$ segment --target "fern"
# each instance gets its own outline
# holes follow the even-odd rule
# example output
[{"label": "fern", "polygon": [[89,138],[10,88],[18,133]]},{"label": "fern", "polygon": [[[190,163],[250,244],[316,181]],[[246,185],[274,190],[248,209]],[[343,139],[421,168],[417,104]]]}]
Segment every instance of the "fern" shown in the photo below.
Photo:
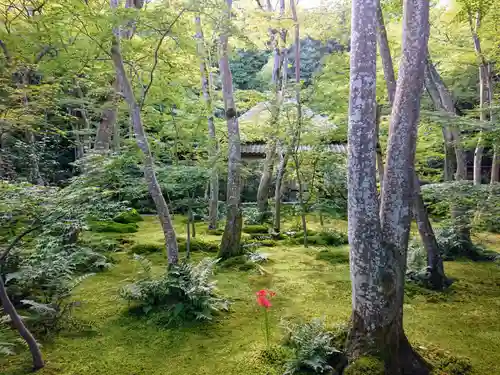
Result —
[{"label": "fern", "polygon": [[204,321],[211,320],[214,314],[228,309],[228,302],[217,295],[215,282],[211,280],[214,267],[218,260],[205,259],[196,265],[185,263],[171,267],[158,279],[150,278],[150,263],[141,257],[135,257],[141,264],[146,275],[138,281],[121,289],[120,297],[132,304],[132,309],[143,315],[149,315],[154,314],[162,324],[168,325],[188,321]]}]

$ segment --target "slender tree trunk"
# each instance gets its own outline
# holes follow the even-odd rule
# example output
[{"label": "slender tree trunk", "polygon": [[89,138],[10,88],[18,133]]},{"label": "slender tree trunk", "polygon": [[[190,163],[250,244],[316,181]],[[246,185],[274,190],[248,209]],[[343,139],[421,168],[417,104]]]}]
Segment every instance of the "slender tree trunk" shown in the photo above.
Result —
[{"label": "slender tree trunk", "polygon": [[219,178],[216,161],[217,155],[217,143],[213,112],[209,78],[207,67],[207,61],[200,15],[196,15],[195,18],[196,34],[198,55],[200,60],[200,67],[201,85],[206,108],[208,112],[207,120],[208,126],[208,152],[212,167],[210,177],[210,185],[209,189],[210,193],[209,200],[209,220],[208,229],[217,229],[218,209]]},{"label": "slender tree trunk", "polygon": [[492,161],[491,173],[491,177],[490,182],[491,184],[500,182],[500,158],[499,147],[496,145],[494,145],[493,148],[494,151]]},{"label": "slender tree trunk", "polygon": [[[82,103],[82,107],[78,109],[82,120],[83,125],[79,128],[84,129],[84,133],[81,138],[82,138],[82,150],[84,155],[86,151],[91,150],[90,133],[91,127],[90,122],[88,118],[87,112],[85,108]],[[79,99],[83,100],[84,98],[83,92],[78,82],[75,79],[75,88],[76,94]]]},{"label": "slender tree trunk", "polygon": [[32,356],[33,370],[38,370],[44,367],[44,363],[40,349],[35,339],[29,330],[28,330],[19,314],[17,312],[14,306],[8,296],[3,279],[1,274],[0,277],[0,300],[2,304],[3,309],[9,316],[11,320],[12,324],[18,331],[20,335],[26,342],[29,348],[30,352]]},{"label": "slender tree trunk", "polygon": [[223,27],[227,28],[220,35],[221,54],[219,62],[219,68],[221,75],[222,87],[227,125],[228,135],[228,174],[227,197],[227,212],[226,223],[220,246],[219,257],[226,259],[241,254],[242,250],[240,245],[241,239],[242,222],[241,201],[241,147],[239,127],[235,102],[233,92],[232,76],[229,64],[228,55],[228,24],[231,20],[231,16],[232,0],[226,0],[226,9],[225,9],[227,24]]},{"label": "slender tree trunk", "polygon": [[142,121],[140,108],[135,98],[133,90],[126,74],[121,52],[119,37],[114,37],[111,53],[112,59],[116,70],[117,78],[121,85],[125,99],[128,105],[138,147],[142,152],[144,156],[144,172],[149,192],[154,202],[162,227],[166,243],[167,255],[169,265],[173,265],[178,263],[178,247],[175,232],[168,207],[162,193],[161,188],[157,180],[154,168],[154,162]]},{"label": "slender tree trunk", "polygon": [[[469,24],[474,46],[474,50],[479,61],[480,98],[480,121],[485,121],[486,116],[485,107],[487,102],[488,90],[488,78],[487,63],[482,52],[481,42],[478,33],[481,24],[482,16],[480,11],[478,11],[475,17],[475,22],[473,21],[472,14],[469,12]],[[480,185],[482,181],[482,172],[481,167],[483,154],[484,150],[482,130],[480,130],[474,154],[474,162],[473,181],[475,185]]]},{"label": "slender tree trunk", "polygon": [[410,229],[411,207],[414,193],[413,182],[414,165],[420,97],[414,93],[420,93],[423,83],[424,63],[429,29],[428,22],[429,6],[427,0],[405,0],[404,8],[402,57],[392,113],[385,172],[382,191],[380,217],[376,183],[376,26],[377,0],[354,0],[352,4],[350,91],[348,150],[349,159],[348,178],[348,191],[349,237],[351,249],[350,263],[353,297],[352,327],[348,347],[351,359],[367,354],[376,355],[384,361],[387,374],[429,374],[429,367],[411,347],[403,330],[403,303],[406,254]]},{"label": "slender tree trunk", "polygon": [[283,192],[283,181],[289,156],[288,152],[281,150],[279,152],[280,157],[280,161],[278,165],[277,171],[275,191],[275,199],[274,222],[274,231],[279,234],[281,227],[281,207]]},{"label": "slender tree trunk", "polygon": [[442,258],[440,252],[439,245],[437,242],[436,237],[429,219],[428,213],[420,189],[420,183],[416,174],[414,175],[415,181],[415,193],[414,210],[415,218],[421,239],[427,254],[427,268],[430,275],[430,280],[429,280],[431,288],[435,290],[441,290],[448,286],[449,282],[444,272],[444,267]]},{"label": "slender tree trunk", "polygon": [[382,59],[384,76],[386,83],[389,100],[391,106],[394,102],[394,97],[396,89],[396,81],[388,39],[385,24],[381,5],[379,0],[377,3],[377,10],[376,14],[377,20],[377,40],[379,48],[379,52]]},{"label": "slender tree trunk", "polygon": [[[285,48],[280,49],[276,30],[270,29],[269,33],[270,37],[270,42],[273,47],[273,63],[272,82],[275,93],[271,108],[270,125],[271,129],[274,129],[266,149],[266,156],[264,161],[263,170],[257,193],[257,207],[260,214],[260,221],[263,222],[268,218],[268,204],[269,192],[276,160],[276,155],[277,135],[280,112],[286,83],[286,79],[281,78],[283,70],[288,68],[284,65],[286,52]],[[286,46],[286,31],[282,29],[279,33],[282,45]],[[285,10],[285,0],[280,0],[280,17],[283,17]],[[268,13],[273,11],[271,4],[268,2]]]},{"label": "slender tree trunk", "polygon": [[112,149],[115,152],[119,152],[121,147],[121,140],[120,129],[120,125],[119,121],[115,121],[113,128],[113,132]]}]

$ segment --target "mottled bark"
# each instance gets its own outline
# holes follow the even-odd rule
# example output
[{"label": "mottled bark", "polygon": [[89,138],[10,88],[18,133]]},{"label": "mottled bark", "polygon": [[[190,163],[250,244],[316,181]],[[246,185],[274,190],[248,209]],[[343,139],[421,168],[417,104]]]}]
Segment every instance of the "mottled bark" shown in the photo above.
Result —
[{"label": "mottled bark", "polygon": [[[267,219],[268,214],[268,204],[269,192],[273,174],[276,157],[276,150],[277,140],[273,137],[267,145],[266,150],[266,155],[263,166],[263,169],[257,192],[257,207],[260,214],[260,221],[263,222]],[[275,108],[274,111],[278,111]],[[271,116],[273,117],[273,113]]]},{"label": "mottled bark", "polygon": [[[241,201],[241,147],[239,127],[236,107],[234,99],[232,77],[228,56],[228,25],[226,24],[225,29],[220,36],[220,53],[219,68],[221,76],[224,103],[228,134],[228,172],[227,195],[227,210],[226,223],[220,246],[219,257],[226,259],[241,254],[242,250],[240,245],[241,239],[242,222]],[[226,6],[225,13],[228,24],[231,19],[232,0],[226,0]]]},{"label": "mottled bark", "polygon": [[115,125],[117,121],[117,102],[116,97],[115,88],[117,88],[116,79],[115,79],[112,84],[113,89],[110,92],[107,98],[105,106],[102,110],[101,119],[97,131],[94,146],[94,151],[98,153],[106,153],[110,151],[112,137]]},{"label": "mottled bark", "polygon": [[376,134],[377,138],[376,147],[376,161],[380,187],[382,187],[384,172],[384,163],[381,145],[379,139],[379,132],[381,115],[380,110],[381,105],[377,105],[376,110]]},{"label": "mottled bark", "polygon": [[216,135],[211,96],[210,93],[210,87],[209,76],[207,68],[207,61],[200,15],[196,15],[195,19],[197,48],[199,59],[202,92],[208,114],[207,118],[208,130],[208,153],[212,166],[209,185],[209,220],[208,229],[216,229],[218,216],[218,204],[219,182],[218,170],[216,165],[217,149],[218,149]]},{"label": "mottled bark", "polygon": [[429,374],[429,368],[418,354],[414,352],[405,336],[402,323],[403,313],[404,278],[406,266],[406,255],[410,226],[414,165],[420,96],[423,80],[424,62],[428,36],[428,2],[424,0],[406,0],[404,6],[402,58],[392,114],[381,202],[380,219],[376,183],[376,66],[376,54],[377,0],[354,0],[352,4],[350,91],[348,146],[349,165],[348,172],[348,193],[349,237],[351,250],[350,263],[353,297],[352,327],[348,347],[351,359],[366,354],[376,355],[383,360],[388,374]]},{"label": "mottled bark", "polygon": [[168,207],[163,195],[155,173],[154,162],[142,121],[140,108],[135,98],[133,90],[126,74],[120,47],[119,38],[115,36],[111,50],[111,54],[118,80],[121,84],[124,97],[129,107],[130,115],[138,147],[142,151],[144,158],[144,173],[149,192],[155,204],[156,210],[162,226],[166,244],[168,263],[171,265],[178,263],[178,248],[175,231],[171,219]]}]

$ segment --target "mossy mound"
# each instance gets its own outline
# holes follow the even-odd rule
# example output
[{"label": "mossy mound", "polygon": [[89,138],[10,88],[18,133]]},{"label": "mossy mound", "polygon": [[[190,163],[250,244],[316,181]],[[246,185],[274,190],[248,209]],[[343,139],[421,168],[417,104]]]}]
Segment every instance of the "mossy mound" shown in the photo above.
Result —
[{"label": "mossy mound", "polygon": [[163,244],[145,243],[139,243],[130,247],[129,250],[130,253],[139,254],[146,254],[153,253],[162,252],[165,250],[165,246]]},{"label": "mossy mound", "polygon": [[[318,232],[307,230],[307,241],[309,245],[318,246],[339,246],[344,245],[348,243],[348,239],[347,234],[336,230],[329,230]],[[296,232],[288,242],[295,245],[303,244],[304,238],[303,232]]]},{"label": "mossy mound", "polygon": [[255,263],[250,261],[247,256],[243,255],[239,255],[241,256],[237,256],[229,258],[219,263],[220,268],[227,269],[234,269],[242,271],[247,271],[255,268],[256,267]]},{"label": "mossy mound", "polygon": [[427,347],[417,346],[417,351],[432,365],[433,369],[432,375],[468,375],[472,374],[472,365],[469,359],[467,358],[455,356],[448,352],[434,347]]},{"label": "mossy mound", "polygon": [[319,260],[325,261],[335,265],[338,264],[344,264],[349,263],[349,255],[347,252],[341,251],[322,250],[316,254],[316,259]]},{"label": "mossy mound", "polygon": [[[196,238],[190,238],[190,252],[218,252],[219,248],[219,244],[211,241],[207,241],[202,239]],[[177,238],[179,252],[185,252],[187,247],[187,240],[184,238]]]},{"label": "mossy mound", "polygon": [[269,229],[267,226],[263,225],[245,225],[242,230],[244,233],[251,234],[267,234],[269,233]]},{"label": "mossy mound", "polygon": [[208,229],[206,233],[210,235],[220,236],[223,235],[224,231],[224,229],[220,228],[216,228],[218,229]]},{"label": "mossy mound", "polygon": [[357,359],[344,370],[344,375],[383,375],[385,374],[383,362],[379,359],[374,357],[368,356],[364,356]]},{"label": "mossy mound", "polygon": [[94,232],[121,233],[134,233],[138,231],[138,226],[136,223],[132,223],[124,224],[111,221],[97,221],[90,224],[90,230]]},{"label": "mossy mound", "polygon": [[143,219],[142,216],[134,209],[130,209],[121,213],[112,220],[115,222],[125,224],[136,223],[144,220]]}]

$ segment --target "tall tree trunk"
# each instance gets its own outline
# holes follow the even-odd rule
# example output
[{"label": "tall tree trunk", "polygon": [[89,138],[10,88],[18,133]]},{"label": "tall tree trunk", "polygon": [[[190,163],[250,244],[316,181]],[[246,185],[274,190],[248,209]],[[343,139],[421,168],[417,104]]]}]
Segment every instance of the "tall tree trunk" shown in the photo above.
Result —
[{"label": "tall tree trunk", "polygon": [[381,145],[379,139],[379,132],[381,116],[381,106],[377,104],[376,111],[376,134],[377,138],[376,149],[376,156],[377,168],[379,180],[380,188],[381,188],[383,183],[384,169],[384,163]]},{"label": "tall tree trunk", "polygon": [[[479,62],[480,97],[480,121],[485,121],[486,110],[485,106],[487,102],[488,90],[488,78],[487,63],[482,52],[481,42],[478,33],[481,24],[482,16],[480,11],[477,12],[474,21],[472,15],[469,10],[469,24],[475,52]],[[482,176],[481,164],[484,150],[483,142],[482,129],[479,134],[474,154],[474,162],[473,181],[475,185],[481,184]]]},{"label": "tall tree trunk", "polygon": [[298,155],[299,152],[303,118],[302,117],[301,89],[300,74],[300,26],[297,14],[295,0],[290,0],[290,6],[294,23],[294,40],[295,46],[294,50],[295,60],[295,94],[297,113],[297,123],[294,132],[291,149],[293,150],[292,155],[294,160],[296,175],[299,191],[298,198],[299,196],[299,204],[301,208],[301,214],[302,228],[304,235],[304,247],[308,246],[307,232],[306,209],[303,194],[304,192],[302,180],[300,174],[300,163]]},{"label": "tall tree trunk", "polygon": [[[269,32],[270,38],[270,42],[273,47],[273,64],[272,81],[274,92],[274,98],[271,106],[270,127],[274,129],[266,149],[266,156],[264,161],[263,170],[257,193],[257,207],[260,214],[260,221],[263,222],[268,218],[268,204],[269,192],[276,160],[276,152],[278,124],[283,97],[286,83],[286,79],[282,78],[282,72],[288,68],[284,65],[286,53],[286,32],[283,28],[279,34],[281,41],[282,49],[279,48],[279,41],[276,30],[270,28]],[[280,0],[280,17],[283,17],[285,10],[285,0]],[[267,9],[270,14],[273,10],[271,5],[268,1],[268,7]]]},{"label": "tall tree trunk", "polygon": [[[490,182],[491,184],[499,182],[500,166],[500,156],[498,146],[498,141],[495,141],[495,143],[493,146],[493,152],[491,170]],[[489,105],[490,123],[495,125],[496,120],[494,111],[493,106],[493,78],[492,65],[490,62],[488,65],[488,99]]]},{"label": "tall tree trunk", "polygon": [[232,0],[226,0],[226,8],[225,10],[227,23],[223,27],[226,29],[221,32],[220,39],[221,53],[219,63],[219,68],[221,75],[222,87],[228,134],[228,173],[227,196],[227,212],[226,223],[220,246],[219,257],[226,259],[241,254],[242,250],[240,245],[241,239],[242,223],[241,200],[241,148],[239,127],[236,107],[234,99],[232,77],[228,57],[228,42],[229,24],[231,17]]},{"label": "tall tree trunk", "polygon": [[154,162],[142,121],[140,108],[135,98],[133,90],[126,74],[120,47],[119,37],[115,36],[111,50],[111,54],[116,72],[117,78],[121,85],[125,99],[129,107],[130,115],[138,146],[141,150],[144,156],[144,173],[149,192],[154,202],[162,227],[166,244],[167,256],[169,265],[173,265],[178,263],[178,248],[175,231],[171,219],[168,207],[162,193],[161,188],[157,180],[154,167]]},{"label": "tall tree trunk", "polygon": [[[420,190],[420,182],[416,173],[412,176],[415,192],[413,206],[414,215],[422,242],[426,251],[429,267],[429,271],[431,274],[431,286],[435,289],[441,289],[447,282],[447,278],[445,277],[443,263],[439,248]],[[378,36],[377,40],[379,45],[380,50],[387,50],[383,53],[381,52],[382,62],[384,66],[384,74],[389,80],[386,79],[387,90],[389,94],[389,98],[395,98],[395,86],[390,84],[391,80],[394,80],[394,73],[392,61],[386,60],[391,58],[383,18],[381,14],[380,0],[377,7]],[[426,63],[424,67],[424,81],[427,81],[427,73],[428,59],[426,59]],[[440,96],[437,88],[431,92],[436,99]],[[447,136],[449,131],[443,127],[443,134]],[[383,186],[383,176],[380,180]],[[429,53],[426,49],[426,55]],[[377,117],[377,126],[379,120]],[[445,145],[447,139],[445,136]],[[379,149],[379,143],[376,148]]]},{"label": "tall tree trunk", "polygon": [[348,147],[349,162],[348,175],[348,213],[349,217],[350,263],[353,297],[352,327],[348,346],[351,359],[367,354],[379,356],[385,363],[386,373],[393,375],[406,374],[429,374],[429,367],[411,347],[405,335],[402,324],[403,314],[404,281],[406,266],[406,253],[410,229],[414,166],[420,97],[414,93],[420,93],[423,82],[424,63],[428,36],[428,18],[429,6],[427,0],[404,0],[403,51],[391,120],[386,166],[382,189],[380,218],[376,184],[376,34],[377,0],[354,0],[352,4],[350,91]]},{"label": "tall tree trunk", "polygon": [[210,177],[210,185],[209,189],[210,193],[209,198],[209,220],[208,229],[217,229],[218,209],[219,179],[216,161],[218,148],[217,143],[211,96],[210,93],[210,87],[208,71],[206,65],[207,61],[200,15],[196,15],[195,18],[197,44],[198,54],[200,61],[200,65],[201,85],[206,108],[208,112],[207,120],[208,126],[208,153],[212,167]]}]

